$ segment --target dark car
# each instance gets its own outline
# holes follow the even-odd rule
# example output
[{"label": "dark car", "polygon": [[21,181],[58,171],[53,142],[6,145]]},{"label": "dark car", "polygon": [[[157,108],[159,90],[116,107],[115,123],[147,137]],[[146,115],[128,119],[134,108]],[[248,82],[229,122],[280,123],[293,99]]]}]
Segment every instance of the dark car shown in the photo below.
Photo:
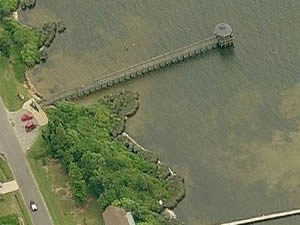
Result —
[{"label": "dark car", "polygon": [[22,121],[27,121],[33,119],[33,115],[30,113],[26,113],[28,114],[24,114],[21,118]]},{"label": "dark car", "polygon": [[37,123],[36,125],[34,122],[30,122],[26,124],[25,127],[26,132],[30,132],[31,131],[37,127]]},{"label": "dark car", "polygon": [[33,201],[30,201],[30,209],[34,212],[38,210],[37,204]]}]

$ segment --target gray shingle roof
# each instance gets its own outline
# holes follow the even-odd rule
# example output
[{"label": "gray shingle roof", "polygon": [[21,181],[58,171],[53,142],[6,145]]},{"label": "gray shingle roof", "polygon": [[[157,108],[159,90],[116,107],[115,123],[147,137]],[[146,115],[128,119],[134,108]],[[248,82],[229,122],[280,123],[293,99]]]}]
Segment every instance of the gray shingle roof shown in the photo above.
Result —
[{"label": "gray shingle roof", "polygon": [[221,23],[217,25],[215,29],[215,35],[222,36],[226,36],[231,34],[232,32],[232,28],[230,27],[231,26],[225,23]]}]

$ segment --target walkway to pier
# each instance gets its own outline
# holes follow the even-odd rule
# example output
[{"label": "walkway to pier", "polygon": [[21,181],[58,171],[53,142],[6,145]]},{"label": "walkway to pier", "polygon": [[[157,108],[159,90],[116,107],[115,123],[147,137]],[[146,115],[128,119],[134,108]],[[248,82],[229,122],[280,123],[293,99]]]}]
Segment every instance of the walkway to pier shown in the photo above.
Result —
[{"label": "walkway to pier", "polygon": [[300,209],[297,209],[293,210],[284,212],[274,213],[275,214],[264,215],[257,217],[235,221],[227,223],[223,223],[219,225],[239,225],[254,224],[260,222],[261,222],[278,219],[291,216],[298,215],[300,214]]}]

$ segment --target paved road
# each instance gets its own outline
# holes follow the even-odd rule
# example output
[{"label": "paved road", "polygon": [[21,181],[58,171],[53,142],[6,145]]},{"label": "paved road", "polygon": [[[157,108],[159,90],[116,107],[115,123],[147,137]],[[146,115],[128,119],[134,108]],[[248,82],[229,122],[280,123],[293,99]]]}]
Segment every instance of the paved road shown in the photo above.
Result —
[{"label": "paved road", "polygon": [[26,206],[28,206],[30,201],[33,200],[37,203],[38,207],[38,211],[34,213],[30,211],[33,221],[34,225],[53,225],[50,215],[45,205],[36,183],[34,179],[26,159],[23,151],[8,120],[7,113],[0,97],[0,152],[4,152],[12,169],[20,189],[25,201]]}]

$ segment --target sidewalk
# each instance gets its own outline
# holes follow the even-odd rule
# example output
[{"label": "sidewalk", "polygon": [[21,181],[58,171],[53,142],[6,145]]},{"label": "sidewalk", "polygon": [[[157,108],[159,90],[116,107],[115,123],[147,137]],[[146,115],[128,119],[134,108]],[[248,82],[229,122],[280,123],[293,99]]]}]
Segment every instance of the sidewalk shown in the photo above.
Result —
[{"label": "sidewalk", "polygon": [[[24,103],[24,104],[22,108],[32,113],[34,117],[37,121],[40,126],[43,126],[48,124],[48,119],[45,113],[42,109],[36,102],[34,99],[31,99]],[[34,109],[31,105],[33,101],[38,110]]]},{"label": "sidewalk", "polygon": [[19,189],[17,182],[14,179],[14,181],[3,183],[2,182],[2,187],[0,189],[0,194],[4,194],[15,191]]}]

